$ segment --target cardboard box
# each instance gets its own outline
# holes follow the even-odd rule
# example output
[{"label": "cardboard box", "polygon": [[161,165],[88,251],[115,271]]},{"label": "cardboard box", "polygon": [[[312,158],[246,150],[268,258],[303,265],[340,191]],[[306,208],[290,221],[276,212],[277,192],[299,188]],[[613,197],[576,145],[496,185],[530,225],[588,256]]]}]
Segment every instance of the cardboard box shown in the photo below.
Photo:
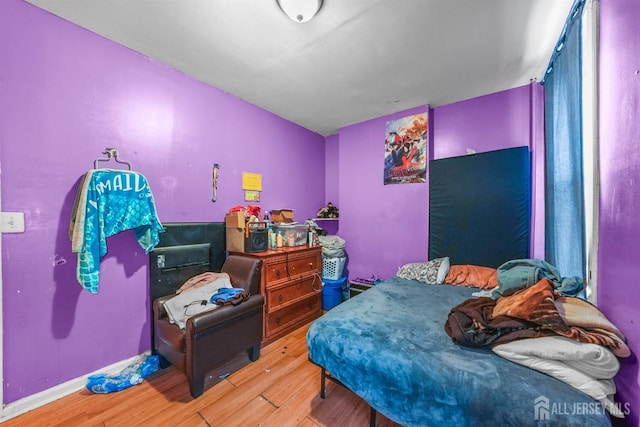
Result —
[{"label": "cardboard box", "polygon": [[227,251],[236,252],[244,252],[245,238],[245,232],[244,228],[232,227],[226,227],[226,247]]},{"label": "cardboard box", "polygon": [[274,223],[289,223],[293,222],[294,217],[294,213],[292,209],[281,209],[277,210],[271,210],[271,221]]},{"label": "cardboard box", "polygon": [[233,212],[231,213],[227,213],[225,217],[225,223],[227,228],[232,227],[240,228],[244,230],[245,226],[246,218],[244,212]]}]

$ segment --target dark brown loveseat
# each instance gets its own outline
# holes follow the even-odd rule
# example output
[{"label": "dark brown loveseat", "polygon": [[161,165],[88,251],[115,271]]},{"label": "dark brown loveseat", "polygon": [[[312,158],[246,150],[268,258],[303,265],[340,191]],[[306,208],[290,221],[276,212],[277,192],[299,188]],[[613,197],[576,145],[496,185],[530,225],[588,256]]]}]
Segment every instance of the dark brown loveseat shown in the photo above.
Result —
[{"label": "dark brown loveseat", "polygon": [[162,362],[173,365],[187,376],[191,394],[195,399],[204,392],[206,382],[208,386],[215,384],[232,372],[250,361],[259,359],[263,327],[263,312],[264,298],[259,292],[261,260],[231,255],[225,261],[221,271],[229,274],[233,287],[242,287],[250,293],[249,299],[237,305],[227,305],[190,317],[186,323],[186,328],[181,330],[176,325],[169,322],[163,303],[175,295],[171,294],[157,298],[153,302],[154,351],[163,358]]}]

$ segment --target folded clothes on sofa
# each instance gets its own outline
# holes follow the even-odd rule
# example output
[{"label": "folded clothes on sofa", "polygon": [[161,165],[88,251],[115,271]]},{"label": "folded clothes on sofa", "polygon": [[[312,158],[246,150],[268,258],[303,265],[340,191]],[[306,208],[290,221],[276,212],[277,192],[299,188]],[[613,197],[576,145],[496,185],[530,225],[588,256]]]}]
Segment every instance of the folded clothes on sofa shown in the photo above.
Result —
[{"label": "folded clothes on sofa", "polygon": [[216,309],[217,305],[209,302],[210,297],[221,289],[230,289],[232,286],[228,276],[219,278],[211,282],[199,287],[191,288],[178,294],[165,302],[164,307],[171,322],[177,324],[180,329],[184,329],[188,318],[205,311]]}]

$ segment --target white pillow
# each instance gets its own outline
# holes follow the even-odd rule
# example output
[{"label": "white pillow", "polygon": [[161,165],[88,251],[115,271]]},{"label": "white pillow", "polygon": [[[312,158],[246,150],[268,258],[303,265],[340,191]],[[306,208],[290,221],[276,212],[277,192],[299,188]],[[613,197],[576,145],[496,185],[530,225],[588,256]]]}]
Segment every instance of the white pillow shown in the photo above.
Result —
[{"label": "white pillow", "polygon": [[606,347],[597,344],[580,342],[566,337],[558,336],[543,337],[517,340],[494,347],[496,353],[506,353],[545,360],[554,360],[559,361],[593,378],[600,379],[611,379],[618,373],[620,365],[616,356]]},{"label": "white pillow", "polygon": [[450,261],[449,257],[443,257],[441,258],[435,259],[432,261],[440,260],[440,266],[438,270],[437,277],[437,282],[438,284],[442,284],[450,268]]},{"label": "white pillow", "polygon": [[[492,347],[492,351],[504,358],[519,364],[544,373],[568,384],[601,402],[612,415],[619,417],[624,416],[616,408],[612,398],[616,391],[615,382],[611,379],[598,379],[565,362],[575,363],[578,358],[576,351],[584,353],[584,350],[575,350],[581,347],[599,345],[577,342],[564,337],[558,337],[552,336],[517,340]],[[612,360],[605,356],[604,358],[594,357],[592,363],[598,363],[595,359],[602,359],[602,366],[595,370],[600,376],[605,370],[610,372],[604,376],[614,375],[620,365],[614,355]],[[582,370],[589,362],[579,364]],[[608,351],[608,349],[602,347],[603,350]],[[584,348],[589,351],[588,347]]]}]

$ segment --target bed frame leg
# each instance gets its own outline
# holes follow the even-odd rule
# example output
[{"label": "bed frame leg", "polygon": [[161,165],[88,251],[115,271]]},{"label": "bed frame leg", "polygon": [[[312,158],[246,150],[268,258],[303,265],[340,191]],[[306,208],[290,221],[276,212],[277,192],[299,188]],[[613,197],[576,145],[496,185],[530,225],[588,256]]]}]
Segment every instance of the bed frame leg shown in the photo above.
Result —
[{"label": "bed frame leg", "polygon": [[326,372],[324,368],[321,368],[321,384],[320,397],[323,399],[325,399],[326,393]]},{"label": "bed frame leg", "polygon": [[[342,386],[346,388],[341,382],[334,378],[329,374],[328,375],[326,369],[322,367],[321,368],[320,394],[321,399],[325,399],[326,395],[326,380],[328,376],[332,380],[336,382]],[[370,424],[369,422],[370,427],[376,427],[376,419],[377,411],[370,405]]]}]

